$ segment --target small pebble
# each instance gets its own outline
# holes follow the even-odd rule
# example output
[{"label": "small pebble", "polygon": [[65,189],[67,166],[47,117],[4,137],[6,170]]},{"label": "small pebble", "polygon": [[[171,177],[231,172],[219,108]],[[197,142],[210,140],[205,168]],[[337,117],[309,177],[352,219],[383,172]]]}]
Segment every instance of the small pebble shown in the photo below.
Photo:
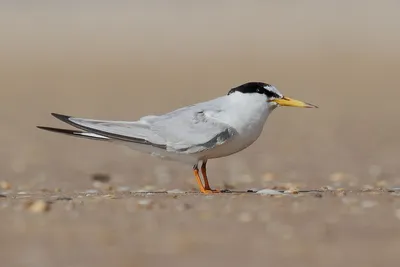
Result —
[{"label": "small pebble", "polygon": [[293,189],[285,190],[284,193],[287,194],[298,194],[299,192],[299,190],[295,188]]},{"label": "small pebble", "polygon": [[374,187],[370,185],[364,185],[361,190],[364,192],[366,192],[370,191],[374,189]]},{"label": "small pebble", "polygon": [[284,183],[279,186],[281,188],[285,191],[286,190],[298,189],[300,186],[300,185],[288,182],[289,183]]},{"label": "small pebble", "polygon": [[96,173],[98,174],[93,174],[91,178],[94,182],[95,181],[103,183],[108,183],[111,179],[110,175],[101,173]]},{"label": "small pebble", "polygon": [[103,198],[116,199],[117,197],[113,194],[107,194],[102,196]]},{"label": "small pebble", "polygon": [[325,191],[332,191],[335,189],[331,186],[324,186],[320,188],[320,190]]},{"label": "small pebble", "polygon": [[233,192],[229,189],[224,189],[220,190],[220,193],[231,193]]},{"label": "small pebble", "polygon": [[89,195],[93,194],[97,194],[100,192],[96,189],[90,189],[85,191],[82,193]]},{"label": "small pebble", "polygon": [[126,186],[120,186],[116,188],[116,191],[119,192],[129,192],[131,190],[130,187]]},{"label": "small pebble", "polygon": [[0,181],[0,189],[7,190],[11,189],[11,187],[12,187],[10,183],[6,181]]},{"label": "small pebble", "polygon": [[282,195],[284,194],[280,192],[275,190],[269,189],[264,189],[260,190],[256,192],[257,194],[266,195]]},{"label": "small pebble", "polygon": [[113,191],[114,189],[114,187],[112,185],[106,184],[105,185],[103,188],[103,190],[108,191]]},{"label": "small pebble", "polygon": [[262,188],[251,188],[246,191],[249,193],[256,193],[258,191],[262,190]]},{"label": "small pebble", "polygon": [[29,201],[26,205],[26,207],[30,212],[35,213],[42,213],[47,212],[49,211],[51,206],[50,202],[43,200],[37,200],[33,201]]},{"label": "small pebble", "polygon": [[387,188],[388,186],[388,182],[385,180],[380,180],[376,182],[376,186],[379,188]]},{"label": "small pebble", "polygon": [[185,193],[185,192],[179,189],[175,189],[171,190],[168,190],[167,193],[170,194],[180,194]]}]

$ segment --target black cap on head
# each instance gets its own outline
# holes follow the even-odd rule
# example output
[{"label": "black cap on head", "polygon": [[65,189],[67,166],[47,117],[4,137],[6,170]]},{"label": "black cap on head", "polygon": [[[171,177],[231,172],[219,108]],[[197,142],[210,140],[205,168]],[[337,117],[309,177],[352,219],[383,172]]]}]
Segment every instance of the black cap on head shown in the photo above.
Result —
[{"label": "black cap on head", "polygon": [[265,95],[269,98],[281,98],[283,97],[277,90],[274,86],[261,82],[249,82],[234,88],[229,91],[228,94],[229,95],[235,92],[240,92],[244,94],[256,93]]}]

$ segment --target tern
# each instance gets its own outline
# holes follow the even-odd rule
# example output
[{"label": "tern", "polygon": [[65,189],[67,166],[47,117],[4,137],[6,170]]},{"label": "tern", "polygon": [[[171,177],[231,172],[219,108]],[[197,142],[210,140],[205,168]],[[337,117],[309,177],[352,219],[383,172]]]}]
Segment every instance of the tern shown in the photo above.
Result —
[{"label": "tern", "polygon": [[[225,95],[211,100],[180,108],[171,112],[159,116],[152,115],[143,117],[136,121],[121,121],[97,120],[73,117],[54,113],[51,114],[58,119],[73,126],[80,130],[74,130],[37,126],[40,129],[82,138],[105,141],[125,145],[135,150],[147,153],[165,159],[179,161],[193,165],[193,172],[201,192],[206,194],[222,192],[218,190],[211,189],[206,172],[206,164],[209,159],[220,158],[234,154],[248,147],[256,141],[260,135],[267,119],[273,110],[280,106],[311,108],[316,108],[317,106],[287,97],[280,93],[277,88],[269,84],[261,82],[249,82],[232,89]],[[202,182],[199,171],[199,163],[204,182]]]}]

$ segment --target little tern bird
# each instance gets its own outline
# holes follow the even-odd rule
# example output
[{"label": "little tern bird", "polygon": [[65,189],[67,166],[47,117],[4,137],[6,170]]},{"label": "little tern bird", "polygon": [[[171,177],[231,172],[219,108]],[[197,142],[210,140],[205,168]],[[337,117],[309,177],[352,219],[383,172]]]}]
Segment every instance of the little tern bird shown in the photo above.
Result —
[{"label": "little tern bird", "polygon": [[[284,96],[274,86],[261,82],[249,82],[229,90],[227,95],[207,101],[181,108],[163,115],[142,117],[137,121],[120,121],[98,120],[79,118],[52,113],[53,116],[75,127],[80,130],[73,130],[39,126],[38,128],[50,131],[88,139],[107,141],[128,146],[133,149],[166,159],[188,163],[192,165],[195,178],[202,193],[216,193],[221,191],[211,189],[208,181],[206,169],[207,160],[227,156],[238,152],[246,148],[259,138],[269,114],[279,106],[313,108],[317,106]],[[204,181],[203,185],[198,167],[201,162],[200,170]]]}]

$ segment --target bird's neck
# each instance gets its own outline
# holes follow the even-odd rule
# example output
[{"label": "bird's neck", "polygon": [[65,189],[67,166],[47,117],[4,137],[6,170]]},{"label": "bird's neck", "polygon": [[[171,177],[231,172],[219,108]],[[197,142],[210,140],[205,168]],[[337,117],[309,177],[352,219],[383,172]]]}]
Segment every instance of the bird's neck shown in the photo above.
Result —
[{"label": "bird's neck", "polygon": [[[265,99],[260,95],[249,95],[243,94],[245,95],[238,96],[231,99],[232,103],[231,107],[235,109],[236,118],[231,118],[234,120],[234,124],[247,128],[252,128],[256,127],[261,128],[261,130],[269,115],[272,110],[267,104]],[[246,122],[245,124],[242,122]]]}]

